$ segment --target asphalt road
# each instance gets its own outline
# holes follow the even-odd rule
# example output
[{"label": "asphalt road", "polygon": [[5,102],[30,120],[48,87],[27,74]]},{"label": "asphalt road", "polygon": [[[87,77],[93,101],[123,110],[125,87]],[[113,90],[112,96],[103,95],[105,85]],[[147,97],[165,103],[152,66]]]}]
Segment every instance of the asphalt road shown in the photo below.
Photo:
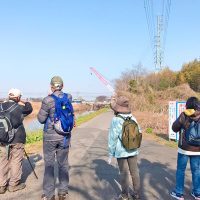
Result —
[{"label": "asphalt road", "polygon": [[[112,116],[112,112],[107,112],[97,117],[75,129],[73,132],[72,141],[69,158],[70,168],[70,179],[69,190],[70,200],[114,200],[120,193],[119,174],[115,159],[113,159],[110,166],[107,162],[108,158],[107,153],[107,139],[109,126]],[[170,200],[169,192],[174,187],[175,179],[176,162],[177,150],[169,147],[163,146],[149,140],[143,140],[138,162],[140,171],[142,195],[142,200]],[[29,156],[39,178],[39,180],[35,179],[34,175],[26,159],[23,165],[23,179],[26,183],[27,187],[23,190],[12,193],[7,192],[0,196],[0,200],[37,200],[41,199],[42,190],[43,164],[42,153]],[[185,190],[186,194],[189,194],[191,182],[191,175],[189,167],[186,172]],[[189,195],[185,195],[185,200],[193,199]]]}]

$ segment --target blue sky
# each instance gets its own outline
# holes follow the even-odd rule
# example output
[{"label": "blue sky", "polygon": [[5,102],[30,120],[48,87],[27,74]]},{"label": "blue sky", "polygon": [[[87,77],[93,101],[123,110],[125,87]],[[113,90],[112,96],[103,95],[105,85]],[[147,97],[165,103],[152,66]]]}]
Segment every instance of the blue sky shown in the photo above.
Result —
[{"label": "blue sky", "polygon": [[[65,85],[65,91],[71,92],[75,97],[79,95],[87,98],[91,98],[100,94],[110,94],[105,87],[95,76],[90,74],[89,67],[94,67],[108,79],[112,80],[119,77],[124,70],[140,63],[149,70],[154,70],[154,66],[147,25],[143,0],[47,0],[0,0],[0,66],[2,75],[0,81],[0,96],[5,96],[10,87],[16,87],[21,89],[25,96],[43,96],[47,94],[51,77],[55,75],[59,75],[63,77]],[[165,50],[165,65],[174,70],[180,70],[183,63],[190,61],[196,58],[200,58],[200,11],[200,0],[172,0]],[[159,4],[163,1],[159,0],[154,0],[155,6],[155,15],[159,14]]]}]

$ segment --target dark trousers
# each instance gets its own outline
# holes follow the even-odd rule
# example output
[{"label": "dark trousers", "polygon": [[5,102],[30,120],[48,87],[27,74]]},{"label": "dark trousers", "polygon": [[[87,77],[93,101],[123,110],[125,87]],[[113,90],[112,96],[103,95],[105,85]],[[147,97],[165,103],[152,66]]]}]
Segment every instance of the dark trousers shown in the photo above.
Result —
[{"label": "dark trousers", "polygon": [[43,182],[43,192],[44,194],[47,198],[51,198],[55,193],[55,187],[56,177],[54,173],[55,158],[55,156],[57,161],[58,167],[58,194],[64,194],[68,193],[69,174],[68,171],[69,170],[68,159],[69,148],[64,148],[63,145],[63,140],[59,141],[44,141],[43,145],[44,161],[45,166]]},{"label": "dark trousers", "polygon": [[122,190],[122,194],[128,195],[129,191],[129,173],[131,176],[132,181],[133,189],[136,195],[139,195],[140,193],[140,183],[139,172],[137,162],[137,156],[132,156],[134,157],[122,158],[118,158],[117,160],[120,172],[120,182]]}]

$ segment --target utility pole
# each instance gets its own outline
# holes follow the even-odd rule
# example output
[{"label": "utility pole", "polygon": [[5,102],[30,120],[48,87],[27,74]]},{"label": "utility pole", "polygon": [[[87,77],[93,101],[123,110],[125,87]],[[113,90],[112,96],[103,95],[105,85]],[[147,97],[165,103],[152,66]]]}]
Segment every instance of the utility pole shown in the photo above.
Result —
[{"label": "utility pole", "polygon": [[155,37],[155,41],[154,48],[155,49],[154,62],[156,70],[158,70],[158,71],[162,69],[163,54],[161,41],[161,37],[162,33],[161,35],[163,25],[162,18],[162,16],[158,15],[157,18],[157,29]]}]

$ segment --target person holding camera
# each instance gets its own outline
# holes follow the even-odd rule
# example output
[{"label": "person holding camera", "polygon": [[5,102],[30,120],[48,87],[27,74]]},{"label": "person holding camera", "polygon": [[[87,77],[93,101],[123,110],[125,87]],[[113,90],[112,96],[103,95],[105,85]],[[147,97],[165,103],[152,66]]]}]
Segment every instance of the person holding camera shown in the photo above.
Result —
[{"label": "person holding camera", "polygon": [[[1,142],[0,149],[0,194],[5,193],[7,189],[9,192],[13,192],[24,189],[26,187],[25,183],[21,183],[22,171],[22,163],[24,155],[24,147],[26,140],[26,132],[23,123],[24,117],[30,114],[33,110],[32,106],[30,102],[23,101],[21,98],[22,95],[20,90],[15,88],[11,88],[8,93],[8,100],[0,104],[0,115],[5,112],[9,112],[10,120],[12,128],[14,131],[14,135],[13,140],[6,144]],[[8,173],[10,175],[8,178]]]}]

